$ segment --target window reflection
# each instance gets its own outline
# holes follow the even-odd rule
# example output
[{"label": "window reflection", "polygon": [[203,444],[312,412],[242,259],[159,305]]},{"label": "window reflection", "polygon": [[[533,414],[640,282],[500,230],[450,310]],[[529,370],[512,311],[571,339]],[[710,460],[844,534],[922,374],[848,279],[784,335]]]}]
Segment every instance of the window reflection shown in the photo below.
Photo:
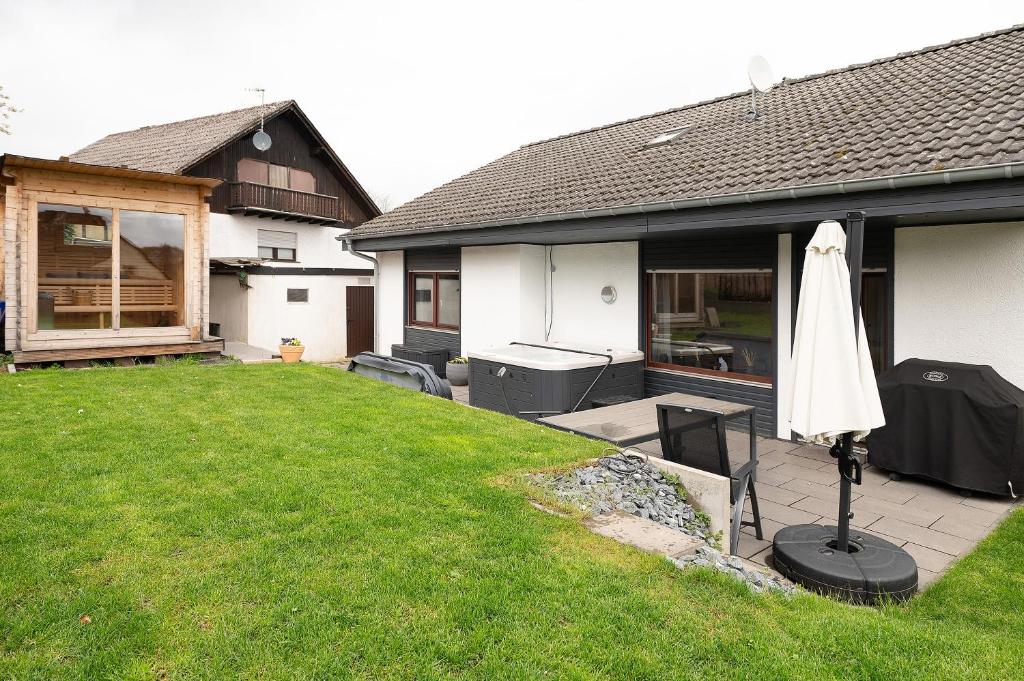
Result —
[{"label": "window reflection", "polygon": [[185,215],[175,214],[120,210],[120,319],[122,328],[184,326],[184,253]]},{"label": "window reflection", "polygon": [[772,349],[773,324],[772,305],[772,274],[768,272],[653,272],[648,276],[652,317],[649,321],[650,363],[675,368],[690,368],[705,372],[719,372],[740,377],[771,378],[774,364]]},{"label": "window reflection", "polygon": [[37,328],[41,330],[68,329],[112,329],[112,211],[108,209],[40,203],[37,209]]}]

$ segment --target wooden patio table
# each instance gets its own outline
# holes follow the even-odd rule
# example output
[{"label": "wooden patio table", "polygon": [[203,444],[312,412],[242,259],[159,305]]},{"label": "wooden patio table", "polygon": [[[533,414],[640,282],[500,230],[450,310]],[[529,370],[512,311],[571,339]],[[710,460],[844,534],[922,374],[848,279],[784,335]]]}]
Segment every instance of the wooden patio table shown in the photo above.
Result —
[{"label": "wooden patio table", "polygon": [[721,413],[727,420],[745,415],[749,418],[750,461],[757,461],[757,438],[755,424],[755,410],[752,406],[680,393],[671,393],[663,395],[610,406],[540,418],[538,422],[557,429],[609,442],[620,447],[627,447],[659,438],[657,404],[668,404],[709,410]]}]

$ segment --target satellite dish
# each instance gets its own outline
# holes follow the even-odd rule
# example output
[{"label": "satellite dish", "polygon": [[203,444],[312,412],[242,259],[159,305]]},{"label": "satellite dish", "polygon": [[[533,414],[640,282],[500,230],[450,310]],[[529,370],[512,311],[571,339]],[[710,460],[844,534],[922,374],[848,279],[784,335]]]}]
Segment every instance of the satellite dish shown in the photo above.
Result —
[{"label": "satellite dish", "polygon": [[256,149],[260,151],[266,151],[271,147],[272,141],[271,136],[261,129],[256,132],[252,138],[252,142]]},{"label": "satellite dish", "polygon": [[776,83],[775,77],[772,68],[766,59],[763,56],[757,55],[750,60],[748,67],[748,74],[749,80],[753,88],[759,92],[765,93],[769,91]]}]

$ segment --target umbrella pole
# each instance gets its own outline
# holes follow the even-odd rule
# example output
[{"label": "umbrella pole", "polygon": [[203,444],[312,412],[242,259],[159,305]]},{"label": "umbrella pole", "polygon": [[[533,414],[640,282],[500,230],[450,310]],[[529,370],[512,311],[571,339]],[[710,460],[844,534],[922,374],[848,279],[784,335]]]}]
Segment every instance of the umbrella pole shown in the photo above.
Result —
[{"label": "umbrella pole", "polygon": [[[851,279],[851,293],[853,308],[855,347],[859,347],[860,302],[864,226],[864,212],[852,211],[847,213],[847,230],[846,257]],[[838,519],[837,551],[849,552],[849,528],[851,512],[851,488],[855,463],[853,451],[853,433],[845,433],[842,437],[838,460],[838,467],[840,475],[840,503]]]}]

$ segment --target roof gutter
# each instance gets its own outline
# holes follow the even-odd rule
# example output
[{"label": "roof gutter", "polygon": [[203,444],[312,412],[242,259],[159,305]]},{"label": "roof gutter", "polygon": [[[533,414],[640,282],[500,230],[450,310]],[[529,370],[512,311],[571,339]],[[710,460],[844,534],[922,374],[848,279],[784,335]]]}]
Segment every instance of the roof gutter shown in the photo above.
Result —
[{"label": "roof gutter", "polygon": [[476,223],[455,223],[441,226],[382,231],[371,231],[348,235],[349,243],[363,239],[379,239],[416,234],[433,233],[530,224],[566,220],[629,215],[788,199],[794,199],[892,189],[900,189],[965,182],[1024,177],[1024,161],[964,168],[913,173],[822,183],[746,192],[714,195],[705,197],[597,208],[501,219]]}]

